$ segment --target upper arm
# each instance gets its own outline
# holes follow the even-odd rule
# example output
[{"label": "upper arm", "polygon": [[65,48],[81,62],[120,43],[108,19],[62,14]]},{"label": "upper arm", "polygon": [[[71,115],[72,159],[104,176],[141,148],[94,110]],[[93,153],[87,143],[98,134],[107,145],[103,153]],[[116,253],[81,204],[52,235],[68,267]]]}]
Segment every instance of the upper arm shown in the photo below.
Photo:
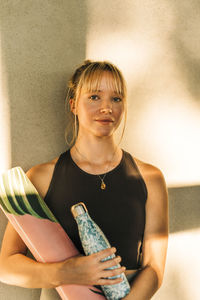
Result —
[{"label": "upper arm", "polygon": [[10,256],[15,254],[20,253],[26,255],[27,251],[27,247],[19,235],[14,228],[10,222],[8,222],[4,235],[3,239],[2,244],[0,255],[0,260],[4,260]]},{"label": "upper arm", "polygon": [[49,185],[51,180],[54,168],[54,163],[52,162],[48,162],[50,163],[46,163],[38,165],[37,165],[28,170],[26,174],[27,176],[35,187],[38,192],[42,198],[44,198],[48,190]]},{"label": "upper arm", "polygon": [[150,169],[151,169],[145,179],[146,185],[147,185],[148,195],[146,206],[146,220],[144,236],[143,247],[143,266],[150,265],[155,271],[157,273],[159,284],[161,284],[163,276],[165,264],[167,248],[168,236],[168,194],[166,185],[164,177],[162,173],[158,168],[151,166]]}]

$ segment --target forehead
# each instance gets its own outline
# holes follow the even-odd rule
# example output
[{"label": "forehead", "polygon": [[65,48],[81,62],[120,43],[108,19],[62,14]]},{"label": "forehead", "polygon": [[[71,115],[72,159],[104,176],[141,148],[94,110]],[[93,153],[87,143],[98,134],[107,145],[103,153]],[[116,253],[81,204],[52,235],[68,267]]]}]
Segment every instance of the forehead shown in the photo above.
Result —
[{"label": "forehead", "polygon": [[105,91],[109,91],[113,92],[117,94],[123,94],[122,84],[119,78],[115,78],[113,74],[111,72],[105,71],[100,73],[95,73],[91,76],[85,80],[85,81],[82,86],[82,91],[85,92],[89,92],[100,91],[98,92]]},{"label": "forehead", "polygon": [[114,91],[115,89],[114,79],[112,75],[108,73],[104,73],[99,81],[99,82],[98,86],[99,90],[109,90]]}]

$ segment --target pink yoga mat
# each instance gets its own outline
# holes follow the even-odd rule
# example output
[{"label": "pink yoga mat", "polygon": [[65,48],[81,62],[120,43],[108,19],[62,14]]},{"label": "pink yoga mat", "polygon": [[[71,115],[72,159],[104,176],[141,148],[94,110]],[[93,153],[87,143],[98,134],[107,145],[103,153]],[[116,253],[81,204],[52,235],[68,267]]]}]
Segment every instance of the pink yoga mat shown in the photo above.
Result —
[{"label": "pink yoga mat", "polygon": [[[47,206],[29,179],[20,167],[15,167],[2,174],[0,177],[0,206],[3,211],[10,222],[21,237],[37,261],[42,262],[55,262],[62,261],[68,258],[75,256],[79,253],[75,246]],[[62,300],[104,300],[106,299],[101,290],[93,286],[65,285],[56,288]]]}]

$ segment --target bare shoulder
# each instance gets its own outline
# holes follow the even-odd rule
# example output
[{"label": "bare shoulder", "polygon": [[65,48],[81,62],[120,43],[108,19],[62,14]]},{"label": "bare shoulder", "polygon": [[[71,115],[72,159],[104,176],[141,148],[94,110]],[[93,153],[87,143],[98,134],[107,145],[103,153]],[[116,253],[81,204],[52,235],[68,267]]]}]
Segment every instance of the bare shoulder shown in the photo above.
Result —
[{"label": "bare shoulder", "polygon": [[49,184],[50,184],[53,173],[55,166],[56,163],[58,159],[58,157],[57,157],[52,160],[41,164],[39,164],[34,166],[27,171],[26,174],[37,190],[40,195],[44,198],[48,190]]},{"label": "bare shoulder", "polygon": [[149,180],[151,178],[158,178],[163,176],[163,174],[159,168],[153,165],[140,160],[137,158],[133,156],[133,158],[141,174],[144,178]]},{"label": "bare shoulder", "polygon": [[133,158],[138,167],[139,170],[145,182],[148,191],[149,199],[151,195],[152,197],[150,198],[154,199],[158,199],[158,197],[153,197],[159,194],[158,193],[161,195],[164,194],[166,199],[167,189],[167,188],[164,176],[162,172],[158,167],[148,163],[142,161],[133,156]]}]

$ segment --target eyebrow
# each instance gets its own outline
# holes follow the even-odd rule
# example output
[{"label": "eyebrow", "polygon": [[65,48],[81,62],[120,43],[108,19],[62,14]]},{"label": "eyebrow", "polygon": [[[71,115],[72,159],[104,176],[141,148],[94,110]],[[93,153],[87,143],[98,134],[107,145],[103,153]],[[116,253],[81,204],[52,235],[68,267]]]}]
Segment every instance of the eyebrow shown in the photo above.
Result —
[{"label": "eyebrow", "polygon": [[[101,92],[100,93],[104,91],[102,90],[90,90],[92,91],[87,91],[87,93],[97,92]],[[121,94],[116,91],[112,91],[114,94],[119,95]]]}]

